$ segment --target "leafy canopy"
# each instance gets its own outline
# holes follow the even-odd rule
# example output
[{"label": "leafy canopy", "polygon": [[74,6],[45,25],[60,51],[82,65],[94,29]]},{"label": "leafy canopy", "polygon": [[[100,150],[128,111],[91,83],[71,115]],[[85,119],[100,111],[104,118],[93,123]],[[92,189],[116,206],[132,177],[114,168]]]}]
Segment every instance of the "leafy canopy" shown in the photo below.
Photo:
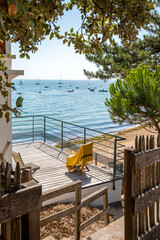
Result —
[{"label": "leafy canopy", "polygon": [[[28,51],[37,51],[37,44],[41,42],[45,37],[47,35],[49,35],[51,40],[54,36],[59,39],[63,39],[63,43],[73,44],[77,52],[87,52],[88,46],[95,47],[103,41],[110,40],[116,35],[123,39],[127,44],[135,40],[139,30],[143,27],[144,29],[150,22],[150,12],[155,6],[156,0],[126,0],[128,1],[118,0],[114,1],[110,0],[71,0],[67,1],[63,0],[0,0],[0,39],[10,39],[14,42],[19,42],[21,54],[21,58],[25,56],[29,58]],[[58,24],[58,18],[62,16],[67,11],[71,11],[75,6],[80,12],[82,23],[79,29],[70,28],[70,32],[66,32],[63,36],[60,31],[60,27]],[[15,11],[15,7],[17,8],[17,12]]]},{"label": "leafy canopy", "polygon": [[123,124],[121,123],[138,124],[146,124],[150,126],[154,126],[156,131],[160,132],[160,68],[158,65],[155,70],[156,71],[151,71],[149,66],[142,67],[140,66],[135,69],[132,69],[130,73],[124,81],[119,79],[114,83],[110,84],[110,98],[105,100],[107,101],[105,103],[108,108],[111,118],[113,122]]},{"label": "leafy canopy", "polygon": [[139,39],[133,43],[129,46],[125,45],[122,38],[122,43],[120,44],[115,41],[111,44],[106,42],[102,44],[99,48],[94,50],[91,54],[86,54],[86,58],[91,62],[94,62],[98,68],[96,72],[92,72],[84,69],[85,76],[86,74],[90,78],[97,78],[106,80],[106,79],[119,77],[123,79],[127,76],[131,68],[136,68],[140,64],[146,65],[150,65],[151,69],[155,69],[155,66],[160,64],[160,17],[159,12],[154,11],[151,16],[152,24],[146,27],[147,33],[143,36],[143,40]]}]

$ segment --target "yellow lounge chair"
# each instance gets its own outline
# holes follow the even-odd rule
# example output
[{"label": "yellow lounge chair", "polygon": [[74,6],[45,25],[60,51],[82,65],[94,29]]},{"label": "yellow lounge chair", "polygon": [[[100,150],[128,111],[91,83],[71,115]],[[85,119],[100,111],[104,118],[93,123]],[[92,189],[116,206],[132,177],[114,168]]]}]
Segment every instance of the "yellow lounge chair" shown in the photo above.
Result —
[{"label": "yellow lounge chair", "polygon": [[76,169],[79,170],[79,168],[82,172],[84,169],[84,167],[86,167],[88,171],[89,171],[89,170],[86,164],[88,162],[92,162],[93,160],[93,143],[89,143],[82,145],[76,154],[72,155],[67,157],[66,167],[67,167],[69,171],[76,170]]}]

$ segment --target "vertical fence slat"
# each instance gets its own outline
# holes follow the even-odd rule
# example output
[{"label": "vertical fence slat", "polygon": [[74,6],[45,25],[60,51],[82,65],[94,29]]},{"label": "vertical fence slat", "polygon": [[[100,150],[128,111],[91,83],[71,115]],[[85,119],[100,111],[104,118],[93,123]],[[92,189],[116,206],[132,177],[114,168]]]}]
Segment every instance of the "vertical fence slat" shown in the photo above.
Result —
[{"label": "vertical fence slat", "polygon": [[157,147],[160,147],[160,134],[158,134],[157,139]]},{"label": "vertical fence slat", "polygon": [[18,161],[16,164],[16,166],[14,178],[14,190],[16,191],[20,189],[21,181],[21,174],[20,165]]},{"label": "vertical fence slat", "polygon": [[142,148],[141,145],[142,147],[142,143],[141,139],[142,139],[140,135],[139,138],[139,142],[138,149],[140,153]]},{"label": "vertical fence slat", "polygon": [[149,138],[147,134],[146,139],[146,150],[150,149],[149,148]]},{"label": "vertical fence slat", "polygon": [[138,149],[138,136],[136,136],[135,139],[135,149]]},{"label": "vertical fence slat", "polygon": [[[146,167],[145,170],[145,177],[144,175],[145,179],[145,191],[149,190],[148,189],[148,167]],[[148,221],[148,208],[146,208],[145,211],[145,230],[146,232],[149,228]]]},{"label": "vertical fence slat", "polygon": [[[141,235],[144,231],[144,214],[145,213],[141,212],[138,214],[139,220],[139,235]],[[142,173],[141,169],[139,169],[138,174],[138,194],[142,194]]]},{"label": "vertical fence slat", "polygon": [[143,134],[142,137],[142,151],[145,151],[145,139]]}]

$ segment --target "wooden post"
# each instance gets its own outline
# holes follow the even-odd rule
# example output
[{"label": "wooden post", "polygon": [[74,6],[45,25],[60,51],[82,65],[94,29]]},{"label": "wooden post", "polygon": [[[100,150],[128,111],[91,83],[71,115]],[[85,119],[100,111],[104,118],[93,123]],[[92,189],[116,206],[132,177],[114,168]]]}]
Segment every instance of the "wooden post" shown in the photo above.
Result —
[{"label": "wooden post", "polygon": [[137,151],[133,149],[125,149],[124,152],[124,160],[125,164],[124,175],[124,201],[124,216],[125,216],[124,220],[124,224],[125,230],[124,229],[125,235],[125,240],[130,240],[135,239],[137,235],[137,231],[136,227],[137,223],[137,220],[135,216],[133,216],[133,211],[132,213],[133,205],[132,198],[136,196],[137,194],[137,178],[135,174],[134,165],[134,155]]},{"label": "wooden post", "polygon": [[[11,192],[10,191],[11,185],[11,168],[9,163],[7,162],[5,171],[4,184],[4,194],[7,193]],[[2,225],[2,238],[4,238],[6,240],[11,240],[11,222],[10,220],[8,221],[7,222],[2,224],[1,227]]]},{"label": "wooden post", "polygon": [[[27,214],[22,216],[22,239],[25,240],[40,240],[40,210],[38,209],[39,210],[35,210]],[[31,169],[24,169],[22,173],[22,182],[27,182],[32,180],[32,174]],[[30,196],[28,196],[28,201],[29,199]]]},{"label": "wooden post", "polygon": [[[75,212],[75,240],[80,240],[80,210],[79,210]],[[75,206],[76,206],[81,203],[81,185],[79,189],[78,187],[75,192]]]},{"label": "wooden post", "polygon": [[[103,208],[104,210],[108,208],[108,188],[106,194],[103,195]],[[105,216],[105,218],[104,223],[106,227],[109,223],[109,214],[108,212]]]},{"label": "wooden post", "polygon": [[[12,239],[19,240],[23,239],[22,238],[21,233],[22,235],[21,228],[21,217],[19,217],[14,219],[11,221],[12,233],[11,231],[12,235]],[[20,189],[21,183],[21,177],[20,164],[18,163],[16,163],[16,166],[14,178],[14,191],[16,191]]]},{"label": "wooden post", "polygon": [[32,173],[31,169],[24,169],[22,173],[22,183],[27,182],[32,180]]}]

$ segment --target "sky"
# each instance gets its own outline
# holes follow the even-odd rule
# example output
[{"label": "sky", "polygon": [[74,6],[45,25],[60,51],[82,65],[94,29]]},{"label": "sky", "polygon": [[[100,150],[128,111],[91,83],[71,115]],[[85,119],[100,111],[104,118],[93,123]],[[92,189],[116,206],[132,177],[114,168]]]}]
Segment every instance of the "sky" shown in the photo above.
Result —
[{"label": "sky", "polygon": [[[27,58],[21,59],[19,57],[19,48],[18,44],[12,43],[12,54],[16,56],[16,60],[12,60],[12,68],[18,70],[24,70],[24,76],[16,77],[19,79],[51,79],[60,80],[58,79],[67,80],[84,80],[88,78],[83,74],[83,69],[95,71],[96,69],[95,64],[91,63],[86,60],[84,55],[75,53],[73,46],[69,47],[63,44],[61,40],[54,39],[50,40],[48,39],[43,40],[36,53],[30,55],[30,60],[26,59]],[[59,21],[62,31],[67,30],[73,27],[77,31],[81,25],[81,21],[79,12],[75,9],[70,12],[65,13],[65,14]]]}]

